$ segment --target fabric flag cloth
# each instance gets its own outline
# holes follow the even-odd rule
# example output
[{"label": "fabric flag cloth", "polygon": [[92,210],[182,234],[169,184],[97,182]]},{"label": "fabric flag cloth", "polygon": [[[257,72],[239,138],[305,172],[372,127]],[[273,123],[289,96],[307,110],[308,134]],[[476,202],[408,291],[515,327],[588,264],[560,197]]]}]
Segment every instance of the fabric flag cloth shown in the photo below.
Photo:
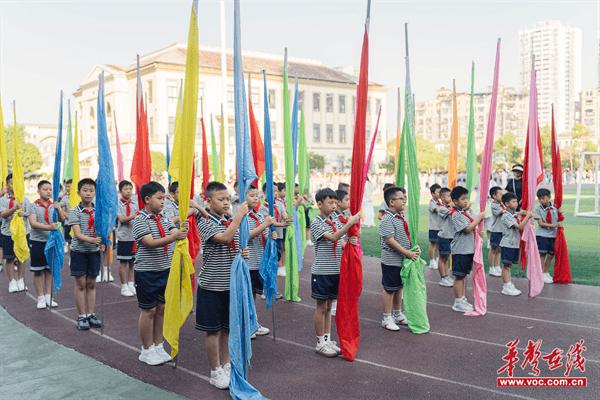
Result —
[{"label": "fabric flag cloth", "polygon": [[453,101],[453,118],[452,131],[450,137],[449,149],[448,170],[448,187],[451,188],[455,187],[457,182],[458,162],[458,115],[458,109],[456,91],[456,87],[455,80],[453,80],[453,91],[452,95]]},{"label": "fabric flag cloth", "polygon": [[[423,270],[427,262],[420,257],[416,260],[405,258],[403,262],[403,267],[400,273],[404,283],[403,288],[403,304],[404,312],[407,318],[408,326],[412,333],[419,334],[428,333],[430,330],[430,326],[427,313],[427,292]],[[417,245],[411,250],[416,252]]]},{"label": "fabric flag cloth", "polygon": [[[288,216],[294,216],[294,206],[293,202],[295,189],[295,160],[293,148],[293,136],[290,118],[289,90],[288,85],[287,49],[286,47],[284,58],[283,85],[283,110],[284,132],[285,187],[286,191],[286,210]],[[296,230],[294,226],[294,229],[286,229],[284,244],[286,272],[284,298],[288,301],[300,301],[298,294],[299,286],[297,247],[295,235]]]},{"label": "fabric flag cloth", "polygon": [[[555,242],[555,259],[553,279],[553,283],[565,284],[572,283],[572,278],[567,244],[563,226],[557,227],[557,234]],[[552,169],[554,192],[554,206],[559,210],[562,208],[563,194],[562,167],[559,145],[556,136],[554,117],[554,108],[552,107]],[[558,219],[561,223],[564,219],[564,214],[559,211]]]},{"label": "fabric flag cloth", "polygon": [[[201,117],[202,151],[201,155],[202,159],[202,185],[203,193],[206,193],[206,188],[210,180],[209,158],[208,155],[208,147],[206,131],[204,120],[203,110],[203,106],[201,106]],[[201,105],[203,101],[201,98]]]},{"label": "fabric flag cloth", "polygon": [[[62,170],[63,176],[62,181],[66,181],[72,179],[73,161],[73,141],[72,136],[73,136],[71,115],[71,111],[70,100],[68,100],[68,113],[67,130],[67,134],[65,142],[65,156],[63,160],[63,165]],[[62,112],[62,103],[61,105],[61,114]],[[59,178],[59,184],[61,181]],[[56,167],[55,170],[56,173]]]},{"label": "fabric flag cloth", "polygon": [[[349,361],[354,361],[360,342],[359,305],[359,299],[362,289],[362,265],[363,251],[360,242],[355,245],[348,242],[343,251],[340,267],[340,275],[337,307],[335,319],[340,343],[341,353]],[[365,162],[367,105],[368,93],[368,78],[369,50],[368,29],[370,10],[368,8],[363,38],[361,53],[360,70],[357,88],[355,122],[353,138],[353,145],[350,190],[350,211],[353,216],[360,212],[364,193],[365,177],[363,177]],[[346,235],[350,238],[358,236],[360,225],[359,223],[352,226]]]},{"label": "fabric flag cloth", "polygon": [[[298,81],[296,78],[295,85],[294,100],[292,110],[292,135],[293,157],[294,168],[293,191],[294,196],[288,195],[287,194],[288,204],[293,198],[295,203],[295,194],[296,190],[295,185],[298,167],[298,139],[299,135],[298,130],[298,116],[299,112],[298,101]],[[303,268],[303,254],[302,231],[306,232],[304,229],[300,229],[301,226],[305,228],[306,224],[305,214],[300,215],[298,208],[292,203],[293,215],[294,238],[296,247],[297,271],[301,272]],[[296,271],[296,269],[292,269],[292,271]],[[286,194],[288,193],[286,189]]]},{"label": "fabric flag cloth", "polygon": [[[541,140],[539,135],[536,73],[534,60],[532,57],[532,63],[530,81],[529,112],[529,117],[526,146],[524,165],[523,184],[522,209],[531,212],[534,210],[537,187],[543,178],[543,164],[541,150]],[[538,249],[533,220],[531,218],[525,226],[522,235],[527,262],[527,271],[526,275],[529,280],[529,297],[535,297],[541,293],[544,285],[541,261]]]},{"label": "fabric flag cloth", "polygon": [[4,123],[4,119],[2,107],[0,99],[0,183],[1,187],[4,187],[6,177],[9,173],[8,166],[8,156],[6,140],[6,135]]},{"label": "fabric flag cloth", "polygon": [[[309,180],[310,172],[310,168],[306,141],[304,113],[302,108],[300,114],[299,138],[298,145],[298,165],[297,169],[298,173],[298,188],[299,196],[305,196],[308,198],[310,195],[310,184]],[[309,206],[300,203],[297,210],[298,216],[298,223],[300,228],[299,232],[301,240],[300,254],[303,256],[306,248],[307,237],[306,230],[301,228],[306,226],[306,211]]]},{"label": "fabric flag cloth", "polygon": [[409,104],[405,103],[405,116],[402,125],[402,129],[400,138],[399,151],[397,158],[396,180],[395,181],[396,186],[401,187],[405,187],[406,183],[406,140],[409,133],[409,124],[406,112]]},{"label": "fabric flag cloth", "polygon": [[136,140],[131,168],[130,177],[135,186],[135,188],[138,198],[138,204],[143,205],[143,200],[139,192],[140,187],[147,183],[151,180],[151,173],[152,169],[148,133],[148,129],[147,114],[145,109],[140,72],[140,59],[138,54],[137,61],[137,90],[136,113]]},{"label": "fabric flag cloth", "polygon": [[218,180],[220,175],[219,168],[219,162],[217,150],[215,133],[214,129],[213,118],[212,113],[210,117],[211,139],[211,169],[214,182]]},{"label": "fabric flag cloth", "polygon": [[75,208],[79,204],[80,200],[77,190],[78,185],[80,178],[79,151],[79,145],[78,124],[77,113],[75,113],[75,119],[73,141],[73,170],[71,190],[69,196],[69,204],[71,208]]},{"label": "fabric flag cloth", "polygon": [[[13,140],[13,175],[12,179],[13,185],[13,189],[16,202],[22,206],[25,200],[24,173],[22,161],[19,155],[22,143],[21,142],[22,139],[17,134],[17,129],[16,106],[13,100],[14,133]],[[22,263],[30,256],[29,248],[26,236],[26,230],[24,218],[17,215],[13,217],[10,223],[10,230],[12,238],[14,242],[14,253],[18,260]]]},{"label": "fabric flag cloth", "polygon": [[467,147],[466,170],[466,187],[470,194],[471,198],[473,198],[473,190],[475,186],[475,181],[477,174],[477,159],[476,148],[475,127],[474,104],[474,89],[475,67],[474,61],[472,63],[471,75],[470,98],[469,119],[468,130]]},{"label": "fabric flag cloth", "polygon": [[[278,257],[276,243],[272,235],[268,235],[266,241],[262,259],[259,269],[260,274],[263,279],[263,287],[267,308],[273,307],[277,290],[277,280],[276,276],[278,265]],[[266,188],[266,198],[268,203],[269,215],[274,218],[274,185],[270,120],[268,101],[268,93],[266,81],[266,73],[263,69],[264,101],[264,145]],[[272,233],[275,227],[271,227]]]},{"label": "fabric flag cloth", "polygon": [[[484,212],[487,204],[487,194],[489,190],[493,156],[493,147],[495,130],[498,92],[500,59],[500,48],[501,42],[499,38],[497,42],[490,109],[488,119],[485,145],[482,157],[479,186],[479,208],[480,212]],[[474,233],[475,243],[474,243],[473,284],[474,310],[465,313],[466,316],[484,316],[487,312],[487,283],[485,275],[483,253],[483,241],[480,235],[483,232],[484,224],[482,221]],[[474,74],[472,69],[472,83]]]},{"label": "fabric flag cloth", "polygon": [[364,179],[366,183],[366,181],[368,177],[368,173],[371,163],[373,153],[378,132],[379,125],[381,113],[381,106],[378,111],[378,112],[375,129],[374,133],[372,137],[371,142],[364,167],[363,174]]},{"label": "fabric flag cloth", "polygon": [[[64,237],[61,229],[54,229],[49,232],[48,240],[45,245],[44,252],[46,259],[49,263],[53,281],[53,291],[59,291],[62,285],[62,269],[64,261]],[[53,192],[53,202],[57,203],[59,199],[61,179],[61,174],[60,167],[62,152],[62,133],[63,105],[63,94],[61,90],[60,100],[58,129],[52,186]],[[53,207],[52,220],[53,223],[58,223],[58,210]],[[71,128],[70,107],[69,110],[69,125],[68,132]],[[66,142],[69,143],[69,138]]]},{"label": "fabric flag cloth", "polygon": [[[179,182],[179,215],[180,221],[184,221],[187,216],[193,176],[192,169],[193,168],[198,97],[199,46],[198,41],[198,0],[193,0],[190,16],[186,56],[185,75],[183,97],[180,103],[181,111],[179,118],[176,117],[174,142],[169,172],[173,179]],[[193,298],[192,283],[189,277],[194,273],[193,261],[190,255],[188,238],[176,242],[165,293],[165,314],[163,326],[164,337],[171,346],[171,355],[174,359],[179,351],[179,333],[193,307]]]},{"label": "fabric flag cloth", "polygon": [[259,131],[259,127],[254,114],[253,106],[251,96],[251,78],[249,73],[248,78],[248,104],[250,127],[250,136],[253,162],[257,177],[255,184],[258,188],[258,179],[262,176],[265,171],[265,165],[264,146]]},{"label": "fabric flag cloth", "polygon": [[[251,336],[258,330],[258,325],[247,262],[238,251],[231,266],[230,285],[230,307],[229,324],[230,328],[228,346],[231,361],[231,379],[229,388],[232,399],[263,399],[262,394],[247,381],[247,371],[252,357]],[[234,5],[234,96],[236,143],[236,164],[237,168],[240,203],[245,202],[249,186],[257,178],[254,168],[249,135],[248,118],[242,62],[240,22],[240,5],[239,0],[235,0]],[[248,217],[244,215],[239,230],[240,249],[247,249],[250,234]]]},{"label": "fabric flag cloth", "polygon": [[115,130],[116,151],[117,171],[119,183],[124,180],[124,166],[122,153],[120,139],[118,131],[116,113],[117,112],[113,111],[113,118]]}]

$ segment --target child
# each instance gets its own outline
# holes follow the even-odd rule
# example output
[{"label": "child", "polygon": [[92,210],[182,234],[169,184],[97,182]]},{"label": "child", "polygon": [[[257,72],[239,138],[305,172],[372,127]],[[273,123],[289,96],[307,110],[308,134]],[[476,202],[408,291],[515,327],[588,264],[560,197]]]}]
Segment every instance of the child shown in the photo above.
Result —
[{"label": "child", "polygon": [[[248,214],[248,220],[250,231],[250,239],[248,245],[250,253],[250,258],[248,262],[254,300],[257,295],[263,295],[263,281],[260,275],[259,270],[266,241],[266,237],[270,231],[266,230],[273,224],[274,220],[272,217],[268,216],[265,217],[255,210],[259,204],[259,197],[258,190],[255,186],[251,186],[247,195],[247,202],[249,210]],[[257,332],[253,335],[264,336],[270,333],[269,329],[259,324]]]},{"label": "child", "polygon": [[0,231],[2,240],[3,257],[6,262],[5,268],[9,282],[9,293],[20,292],[26,290],[24,279],[24,266],[16,257],[14,251],[14,244],[10,228],[10,224],[15,214],[19,217],[27,217],[27,212],[30,206],[29,202],[25,197],[24,204],[17,203],[14,196],[12,180],[12,173],[6,177],[6,183],[7,195],[0,199],[0,216],[2,219],[2,225]]},{"label": "child", "polygon": [[[329,217],[336,207],[337,197],[336,192],[329,188],[318,190],[315,197],[320,213],[311,223],[311,234],[315,249],[315,256],[311,271],[311,282],[312,298],[316,299],[317,304],[314,315],[314,323],[317,339],[316,352],[327,357],[336,357],[341,351],[335,342],[331,340],[331,311],[332,301],[337,299],[339,282],[340,266],[343,248],[345,244],[344,236],[353,225],[358,221],[359,215],[351,216],[346,224],[342,225],[338,220],[333,220]],[[357,237],[350,238],[353,244],[357,244]]]},{"label": "child", "polygon": [[99,329],[102,325],[102,321],[98,319],[94,313],[96,294],[95,284],[101,268],[101,250],[104,251],[104,246],[101,246],[102,239],[96,236],[94,221],[95,206],[93,202],[95,196],[96,182],[89,178],[84,178],[78,182],[78,191],[81,201],[77,207],[71,209],[68,221],[72,228],[73,236],[71,244],[70,263],[71,274],[75,279],[75,302],[78,313],[77,330],[88,330],[92,327]]},{"label": "child", "polygon": [[438,270],[440,277],[439,285],[445,287],[453,287],[454,283],[453,279],[448,273],[448,260],[451,253],[451,242],[454,237],[454,230],[450,213],[452,209],[451,190],[446,187],[440,189],[440,194],[441,206],[439,206],[437,210],[440,220],[440,229],[438,233],[438,251],[439,255],[438,264]]},{"label": "child", "polygon": [[[385,210],[387,210],[387,205],[385,201],[385,199],[380,206],[378,212],[378,219],[381,220],[385,214]],[[393,184],[389,183],[385,183],[382,190],[383,192],[384,194],[386,190],[394,186]]]},{"label": "child", "polygon": [[489,275],[498,277],[502,275],[502,270],[500,266],[500,242],[503,237],[503,233],[504,229],[502,223],[502,215],[506,209],[502,199],[505,191],[500,187],[494,185],[489,192],[491,210],[492,214],[490,222],[490,248],[488,256],[489,260]]},{"label": "child", "polygon": [[134,264],[136,247],[133,234],[133,222],[139,210],[137,203],[132,201],[133,186],[131,182],[124,180],[119,183],[119,192],[121,197],[119,203],[117,237],[117,258],[120,262],[119,275],[121,286],[121,295],[127,297],[131,297],[136,295],[134,280]]},{"label": "child", "polygon": [[184,229],[180,231],[173,223],[160,212],[164,209],[165,189],[161,184],[152,181],[140,187],[140,195],[145,205],[133,221],[133,237],[137,244],[136,256],[134,261],[135,283],[139,308],[141,309],[138,325],[139,332],[142,343],[141,353],[138,358],[141,362],[151,365],[159,365],[171,360],[170,356],[163,348],[163,327],[165,294],[174,248],[175,241],[184,239],[187,235],[187,227],[184,222]]},{"label": "child", "polygon": [[452,273],[455,278],[454,287],[454,292],[455,298],[452,310],[459,312],[473,311],[473,306],[467,300],[465,296],[466,290],[466,277],[471,271],[473,263],[474,251],[474,236],[477,225],[483,220],[484,216],[483,212],[477,215],[474,220],[468,212],[469,206],[468,190],[460,185],[451,190],[451,198],[454,204],[454,208],[451,212],[451,217],[452,223],[455,233],[454,238],[451,243],[452,265]]},{"label": "child", "polygon": [[522,232],[526,224],[533,214],[529,212],[522,212],[524,218],[519,222],[515,216],[519,205],[517,196],[511,192],[507,192],[502,197],[501,201],[505,208],[501,217],[501,222],[503,229],[502,238],[500,242],[501,255],[501,259],[503,267],[502,272],[503,287],[501,293],[504,295],[515,296],[521,295],[521,291],[515,287],[511,280],[511,265],[519,263],[520,232]]},{"label": "child", "polygon": [[[336,192],[337,199],[336,204],[336,208],[331,214],[330,218],[339,222],[342,226],[346,224],[351,215],[349,209],[350,205],[350,201],[348,191],[339,188]],[[331,307],[331,315],[334,316],[336,315],[337,304],[337,300],[333,300]]]},{"label": "child", "polygon": [[430,192],[432,197],[429,204],[429,246],[428,250],[429,260],[429,269],[438,269],[438,235],[440,228],[441,219],[438,212],[438,209],[443,206],[440,199],[440,194],[441,186],[437,183],[430,186]]},{"label": "child", "polygon": [[63,229],[65,241],[65,245],[66,249],[65,252],[69,250],[69,247],[72,239],[71,232],[71,227],[68,223],[68,217],[70,213],[70,200],[69,202],[71,187],[72,189],[72,179],[69,179],[64,182],[64,191],[59,203],[65,217],[67,217],[63,222]]},{"label": "child", "polygon": [[280,211],[281,220],[284,224],[281,229],[277,231],[278,265],[278,270],[277,275],[284,277],[286,276],[285,259],[285,248],[284,244],[286,232],[286,228],[292,221],[292,217],[287,215],[286,202],[286,190],[284,182],[280,182],[276,184],[277,186],[277,190],[275,194],[275,202]]},{"label": "child", "polygon": [[58,223],[51,223],[52,213],[51,208],[56,209],[59,214],[59,220],[64,218],[59,203],[52,203],[51,199],[52,193],[52,186],[50,182],[46,180],[42,180],[37,184],[39,198],[30,207],[30,214],[28,218],[31,227],[30,240],[29,244],[31,257],[30,268],[34,275],[34,285],[38,298],[37,305],[37,309],[43,309],[47,307],[57,307],[57,303],[51,299],[52,279],[51,268],[45,256],[44,250],[49,237],[49,232],[58,228]]},{"label": "child", "polygon": [[[240,204],[234,217],[229,218],[231,205],[228,191],[226,186],[218,182],[210,182],[206,189],[207,202],[210,213],[208,218],[200,218],[197,223],[203,246],[202,263],[198,278],[198,285],[196,315],[196,329],[206,332],[205,348],[211,370],[210,375],[210,384],[220,389],[225,389],[229,386],[230,378],[230,368],[228,348],[230,279],[231,265],[238,251],[240,252],[238,228],[243,218],[248,212],[248,206],[246,202]],[[249,257],[249,249],[245,249],[240,251],[245,259]]]},{"label": "child", "polygon": [[537,242],[543,269],[543,281],[547,284],[553,283],[553,279],[549,272],[554,254],[554,245],[557,232],[557,228],[562,226],[562,222],[558,222],[558,210],[551,204],[551,192],[547,189],[542,188],[538,190],[536,194],[539,202],[534,211],[534,218],[538,223],[536,230],[536,238]]},{"label": "child", "polygon": [[383,295],[383,316],[381,324],[383,328],[392,331],[400,330],[398,324],[407,325],[406,318],[401,310],[402,294],[402,280],[400,275],[403,264],[404,256],[414,261],[418,258],[421,252],[419,248],[415,251],[411,251],[411,240],[408,225],[403,215],[403,211],[406,203],[406,195],[401,188],[392,186],[384,192],[384,198],[387,206],[379,230],[381,241],[381,260]]}]

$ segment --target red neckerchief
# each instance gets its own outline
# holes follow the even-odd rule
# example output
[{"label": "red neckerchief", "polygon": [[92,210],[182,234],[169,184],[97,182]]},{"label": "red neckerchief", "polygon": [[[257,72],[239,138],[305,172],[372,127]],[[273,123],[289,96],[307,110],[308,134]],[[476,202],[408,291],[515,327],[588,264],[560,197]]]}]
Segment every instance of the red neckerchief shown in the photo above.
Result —
[{"label": "red neckerchief", "polygon": [[125,206],[126,214],[126,215],[128,218],[131,214],[131,199],[126,199],[122,198],[120,199],[121,203]]},{"label": "red neckerchief", "polygon": [[343,214],[344,213],[339,213],[338,218],[339,221],[343,224],[349,223],[348,222],[348,218],[345,218]]},{"label": "red neckerchief", "polygon": [[444,205],[442,201],[440,200],[442,199],[437,199],[439,200],[434,200],[436,204],[436,205],[440,206]]},{"label": "red neckerchief", "polygon": [[[226,227],[226,229],[229,228],[232,222],[232,220],[222,219],[221,221],[220,219],[220,224]],[[235,251],[236,251],[236,248],[235,239],[232,239],[228,244],[229,249]]]},{"label": "red neckerchief", "polygon": [[450,215],[455,214],[453,213],[458,212],[468,218],[470,222],[473,222],[474,220],[471,216],[471,215],[466,212],[467,211],[456,209],[458,208],[453,208],[451,212],[450,211]]},{"label": "red neckerchief", "polygon": [[546,209],[546,223],[551,224],[552,224],[552,217],[551,206],[549,205]]},{"label": "red neckerchief", "polygon": [[[150,218],[154,220],[156,223],[159,230],[160,237],[163,238],[167,235],[166,234],[159,215],[154,214],[150,214]],[[166,243],[163,248],[166,255],[167,252],[168,254],[168,246]]]},{"label": "red neckerchief", "polygon": [[[334,235],[337,231],[337,229],[334,222],[329,218],[325,218],[324,220],[333,230]],[[337,240],[335,240],[333,249],[334,251],[334,257],[338,256],[337,255]]]},{"label": "red neckerchief", "polygon": [[[281,222],[280,218],[280,214],[278,208],[275,203],[274,208],[274,215],[275,219],[277,222]],[[263,205],[268,208],[268,202],[265,200]],[[274,202],[277,203],[277,201]]]},{"label": "red neckerchief", "polygon": [[40,207],[44,208],[44,218],[47,224],[50,225],[50,223],[49,210],[52,205],[52,202],[50,201],[46,204],[41,201],[39,199],[35,201],[35,204],[39,205]]},{"label": "red neckerchief", "polygon": [[408,224],[403,215],[399,213],[398,213],[393,216],[396,216],[394,217],[402,220],[404,230],[407,237],[410,243],[412,244],[411,237]]},{"label": "red neckerchief", "polygon": [[87,214],[88,214],[89,218],[88,219],[88,230],[93,231],[93,235],[95,238],[96,234],[95,225],[94,215],[94,211],[93,209],[89,209],[83,208],[83,210],[82,211]]},{"label": "red neckerchief", "polygon": [[504,211],[506,211],[506,207],[501,201],[500,203],[501,209]]},{"label": "red neckerchief", "polygon": [[16,197],[12,196],[10,197],[9,198],[9,209],[12,209],[14,206],[15,198]]},{"label": "red neckerchief", "polygon": [[[247,215],[255,221],[256,227],[259,227],[261,224],[260,220],[258,216],[254,211],[250,211]],[[266,243],[266,239],[264,233],[265,235],[265,231],[264,229],[261,233],[261,238],[262,246],[264,247]]]}]

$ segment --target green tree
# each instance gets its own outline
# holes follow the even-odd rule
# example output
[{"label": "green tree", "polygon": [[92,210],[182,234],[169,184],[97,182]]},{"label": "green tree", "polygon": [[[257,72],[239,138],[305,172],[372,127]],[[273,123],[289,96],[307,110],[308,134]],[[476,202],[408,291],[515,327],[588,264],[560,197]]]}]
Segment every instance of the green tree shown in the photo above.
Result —
[{"label": "green tree", "polygon": [[[17,129],[16,132],[19,137],[22,144],[20,149],[19,156],[23,165],[24,173],[30,173],[36,171],[42,166],[42,159],[40,151],[34,144],[28,143],[24,143],[25,130],[22,125],[17,125]],[[5,129],[6,134],[7,156],[9,169],[12,169],[13,158],[14,126],[10,126]]]},{"label": "green tree", "polygon": [[166,171],[166,159],[165,155],[161,152],[155,151],[151,151],[152,173],[157,174],[161,174]]},{"label": "green tree", "polygon": [[494,146],[494,156],[495,164],[499,164],[512,165],[516,163],[521,163],[523,158],[522,149],[518,146],[517,141],[516,135],[509,133],[502,136],[495,141]]},{"label": "green tree", "polygon": [[[575,124],[572,130],[572,141],[571,145],[564,149],[561,149],[561,156],[563,163],[563,167],[575,170],[579,168],[579,160],[582,152],[591,151],[595,151],[595,146],[592,137],[592,132],[583,125],[581,124]],[[586,164],[585,168],[591,167],[591,164]]]},{"label": "green tree", "polygon": [[420,135],[418,135],[416,139],[417,153],[419,168],[422,171],[430,171],[434,169],[441,170],[447,169],[448,161],[448,156],[446,153],[442,154],[435,148],[435,144],[429,141]]},{"label": "green tree", "polygon": [[323,171],[325,166],[325,157],[322,155],[315,153],[310,152],[309,154],[308,152],[309,162],[312,170],[313,169],[319,171]]},{"label": "green tree", "polygon": [[549,126],[545,126],[541,131],[542,151],[544,164],[544,168],[551,171],[552,163],[552,140],[551,129]]}]

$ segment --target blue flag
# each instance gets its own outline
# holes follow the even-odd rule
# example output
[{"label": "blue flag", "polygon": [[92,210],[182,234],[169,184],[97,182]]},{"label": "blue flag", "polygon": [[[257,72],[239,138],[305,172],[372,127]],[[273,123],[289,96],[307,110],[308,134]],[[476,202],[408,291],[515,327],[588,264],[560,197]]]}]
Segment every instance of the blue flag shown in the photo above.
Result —
[{"label": "blue flag", "polygon": [[[248,266],[247,262],[238,252],[231,266],[230,285],[230,328],[228,345],[231,361],[231,379],[229,388],[231,397],[235,399],[263,399],[262,394],[247,381],[247,370],[252,356],[251,337],[257,330],[258,326]],[[248,116],[242,62],[240,24],[240,7],[239,0],[235,0],[234,5],[234,92],[236,143],[236,156],[240,202],[244,203],[249,188],[252,182],[257,179],[254,167],[249,136]],[[250,234],[247,215],[242,220],[239,230],[240,244],[241,249],[247,248]]]},{"label": "blue flag", "polygon": [[[294,173],[294,180],[297,175],[298,163],[297,164],[298,142],[298,127],[299,129],[298,120],[298,81],[296,77],[295,86],[295,91],[292,112],[292,143],[293,151]],[[295,241],[297,250],[296,253],[298,261],[298,271],[301,272],[303,268],[303,252],[302,239],[298,215],[298,210],[295,206],[293,209],[293,220],[295,236]],[[295,189],[293,194],[286,194],[288,197],[288,201],[292,201],[295,197]]]},{"label": "blue flag", "polygon": [[[277,289],[277,280],[276,276],[278,264],[278,257],[276,243],[272,236],[268,234],[259,270],[264,284],[264,294],[266,298],[266,305],[268,310],[273,305]],[[273,167],[269,109],[268,102],[268,93],[266,81],[266,72],[262,69],[264,88],[264,144],[265,166],[266,190],[266,195],[270,216],[274,217],[274,189]],[[271,233],[275,230],[271,225]]]},{"label": "blue flag", "polygon": [[[44,252],[46,259],[50,264],[51,272],[53,279],[54,292],[60,290],[62,283],[62,279],[61,275],[64,259],[64,238],[60,229],[50,231],[45,247]],[[58,131],[53,174],[53,202],[58,202],[59,192],[60,194],[61,176],[62,138],[63,102],[63,93],[61,90],[60,96]],[[53,208],[52,220],[54,224],[58,222],[58,210]]]},{"label": "blue flag", "polygon": [[95,221],[96,233],[102,238],[103,244],[107,246],[111,245],[110,240],[110,235],[113,231],[116,224],[118,209],[118,198],[115,181],[114,168],[107,131],[104,98],[104,74],[99,74],[99,86],[97,104],[98,147],[98,158],[99,170],[96,182],[96,202]]}]

